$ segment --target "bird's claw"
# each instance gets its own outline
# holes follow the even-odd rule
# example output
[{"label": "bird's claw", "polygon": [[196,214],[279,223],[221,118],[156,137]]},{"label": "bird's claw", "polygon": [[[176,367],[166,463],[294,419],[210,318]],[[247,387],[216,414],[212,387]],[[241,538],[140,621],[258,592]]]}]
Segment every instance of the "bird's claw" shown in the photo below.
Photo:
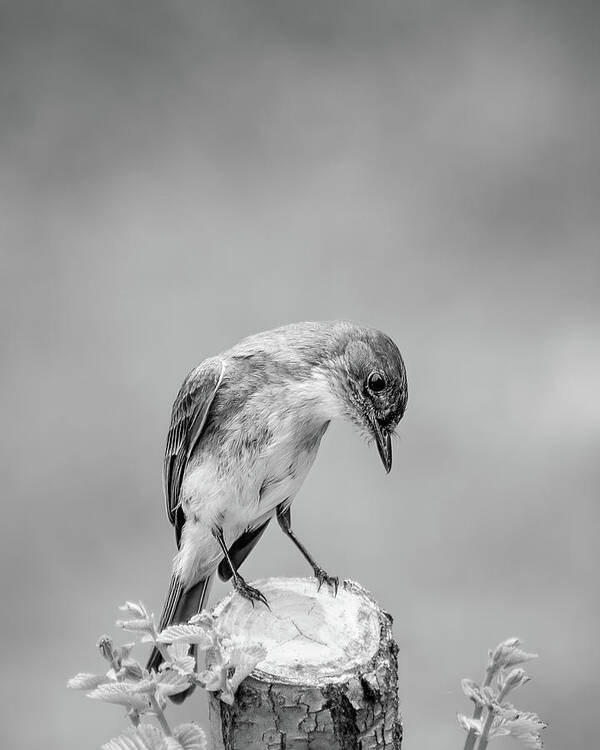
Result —
[{"label": "bird's claw", "polygon": [[256,600],[262,603],[270,610],[270,607],[265,596],[263,595],[261,591],[247,584],[245,580],[238,576],[238,577],[234,582],[234,586],[237,593],[250,602],[254,608]]},{"label": "bird's claw", "polygon": [[318,566],[315,566],[314,571],[315,576],[318,582],[318,588],[319,592],[324,582],[333,590],[334,596],[337,596],[339,585],[339,577],[329,576],[323,569]]}]

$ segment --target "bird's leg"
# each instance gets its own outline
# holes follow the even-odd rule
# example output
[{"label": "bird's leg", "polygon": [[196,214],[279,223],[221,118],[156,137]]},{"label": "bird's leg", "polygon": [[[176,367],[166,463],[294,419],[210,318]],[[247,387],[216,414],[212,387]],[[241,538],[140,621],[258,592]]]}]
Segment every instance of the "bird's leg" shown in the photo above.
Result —
[{"label": "bird's leg", "polygon": [[248,585],[236,569],[230,557],[223,535],[223,530],[218,527],[213,530],[213,534],[221,547],[226,560],[230,567],[232,575],[232,582],[235,589],[241,596],[249,600],[254,608],[254,601],[260,601],[269,609],[269,605],[264,595],[257,589]]},{"label": "bird's leg", "polygon": [[299,550],[311,566],[318,581],[320,589],[324,582],[333,589],[335,595],[337,595],[339,584],[339,579],[328,575],[325,570],[318,565],[304,546],[297,538],[291,528],[291,511],[290,506],[284,507],[280,505],[277,510],[277,519],[281,528]]}]

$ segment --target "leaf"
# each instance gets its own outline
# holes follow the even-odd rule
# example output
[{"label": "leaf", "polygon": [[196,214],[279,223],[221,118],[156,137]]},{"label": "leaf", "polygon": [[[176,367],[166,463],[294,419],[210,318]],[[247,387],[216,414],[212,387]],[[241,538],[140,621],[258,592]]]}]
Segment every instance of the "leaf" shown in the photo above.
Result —
[{"label": "leaf", "polygon": [[257,664],[266,658],[267,652],[263,646],[259,644],[243,648],[235,647],[229,654],[228,665],[234,668],[234,673],[229,682],[234,693],[242,681],[253,671]]},{"label": "leaf", "polygon": [[235,694],[231,687],[231,685],[228,681],[224,689],[220,692],[219,697],[220,701],[228,705],[233,706],[235,699]]},{"label": "leaf", "polygon": [[181,675],[192,675],[196,667],[196,661],[194,657],[189,656],[170,663],[170,667],[176,672]]},{"label": "leaf", "polygon": [[517,713],[515,718],[505,721],[504,725],[508,730],[511,736],[521,742],[524,746],[533,750],[539,750],[543,747],[540,735],[541,730],[547,727],[547,724],[541,720],[537,714],[530,712]]},{"label": "leaf", "polygon": [[175,660],[179,659],[184,658],[189,655],[190,648],[190,644],[183,642],[177,642],[167,646],[167,651],[171,659]]},{"label": "leaf", "polygon": [[133,619],[131,620],[119,620],[115,621],[115,626],[131,632],[149,634],[153,634],[153,623],[148,619]]},{"label": "leaf", "polygon": [[258,663],[266,658],[267,650],[260,644],[247,644],[239,639],[228,639],[221,642],[221,647],[213,650],[212,655],[213,659],[208,669],[198,675],[200,681],[205,683],[205,689],[212,691],[221,690],[220,700],[232,706],[234,700],[234,695],[241,682],[251,673]]},{"label": "leaf", "polygon": [[538,658],[538,654],[526,652],[518,648],[514,648],[511,652],[506,658],[504,662],[506,667],[516,666],[517,665],[529,661],[533,659]]},{"label": "leaf", "polygon": [[158,691],[161,696],[168,696],[180,693],[189,688],[190,684],[189,678],[181,675],[177,672],[169,670],[160,672],[156,685]]},{"label": "leaf", "polygon": [[207,740],[204,732],[196,723],[187,723],[179,726],[174,730],[174,735],[177,739],[184,750],[207,750]]},{"label": "leaf", "polygon": [[86,696],[93,699],[125,706],[129,708],[134,708],[140,711],[145,711],[149,709],[149,702],[148,698],[139,692],[139,683],[119,682],[103,684],[92,691]]},{"label": "leaf", "polygon": [[175,737],[171,736],[172,737],[165,737],[161,746],[161,750],[182,750],[182,746]]},{"label": "leaf", "polygon": [[509,704],[506,704],[500,713],[494,720],[490,733],[490,738],[505,735],[509,735],[518,741],[525,747],[531,750],[541,750],[542,744],[540,733],[547,725],[535,713],[529,712],[521,712],[517,710]]},{"label": "leaf", "polygon": [[205,628],[195,625],[182,624],[178,625],[172,625],[163,630],[158,636],[157,640],[161,643],[176,643],[181,642],[191,644],[197,644],[200,648],[205,649],[213,645],[212,639]]},{"label": "leaf", "polygon": [[156,682],[152,679],[148,678],[140,681],[125,683],[125,682],[120,684],[129,684],[129,689],[132,694],[142,694],[151,695],[155,692],[156,688]]},{"label": "leaf", "polygon": [[214,626],[214,619],[211,613],[206,611],[202,611],[193,616],[189,619],[188,623],[202,626],[208,630],[212,630]]},{"label": "leaf", "polygon": [[519,647],[521,642],[519,638],[513,637],[501,642],[494,650],[489,652],[490,659],[488,664],[488,668],[494,671],[504,666],[505,666],[507,657],[516,649]]},{"label": "leaf", "polygon": [[471,679],[464,678],[461,682],[461,686],[464,694],[477,705],[482,706],[486,705],[487,702],[482,694],[480,687]]},{"label": "leaf", "polygon": [[508,675],[502,674],[502,675],[499,681],[499,685],[504,695],[505,695],[510,691],[515,689],[523,685],[530,680],[524,669],[518,667],[513,669],[512,669]]},{"label": "leaf", "polygon": [[489,652],[490,656],[488,667],[494,671],[500,668],[507,668],[538,658],[538,654],[527,652],[520,648],[522,642],[517,638],[510,638],[500,643],[494,650]]},{"label": "leaf", "polygon": [[125,679],[140,680],[144,677],[144,671],[138,661],[131,658],[126,658],[122,660],[120,673]]},{"label": "leaf", "polygon": [[174,670],[181,675],[189,675],[193,673],[196,667],[196,659],[189,654],[190,644],[182,642],[177,642],[168,646],[167,651],[171,660],[162,663],[161,667],[166,667]]},{"label": "leaf", "polygon": [[519,637],[513,637],[506,639],[499,644],[496,648],[496,650],[511,650],[516,648],[520,645],[521,641]]},{"label": "leaf", "polygon": [[144,606],[141,602],[137,603],[128,601],[123,605],[119,606],[119,610],[127,612],[140,618],[147,619],[149,618],[148,612]]},{"label": "leaf", "polygon": [[492,726],[489,732],[489,737],[490,741],[498,737],[507,735],[511,732],[505,727],[503,722],[497,723],[493,722]]},{"label": "leaf", "polygon": [[225,689],[226,683],[227,667],[223,664],[212,665],[212,666],[201,672],[198,676],[199,681],[204,684],[204,689],[211,692],[219,690]]},{"label": "leaf", "polygon": [[463,714],[457,714],[457,719],[459,726],[463,729],[468,732],[472,730],[477,736],[481,735],[482,729],[482,721],[480,718],[479,720],[472,718],[468,717]]},{"label": "leaf", "polygon": [[67,681],[67,686],[69,689],[82,690],[92,690],[109,681],[106,675],[102,675],[87,673],[79,673]]},{"label": "leaf", "polygon": [[162,731],[158,728],[150,724],[142,724],[134,729],[125,730],[120,736],[111,740],[102,746],[102,750],[163,750],[165,737]]},{"label": "leaf", "polygon": [[496,710],[495,712],[498,718],[504,720],[509,720],[514,718],[518,715],[518,711],[515,709],[514,705],[504,699],[501,703],[496,702]]}]

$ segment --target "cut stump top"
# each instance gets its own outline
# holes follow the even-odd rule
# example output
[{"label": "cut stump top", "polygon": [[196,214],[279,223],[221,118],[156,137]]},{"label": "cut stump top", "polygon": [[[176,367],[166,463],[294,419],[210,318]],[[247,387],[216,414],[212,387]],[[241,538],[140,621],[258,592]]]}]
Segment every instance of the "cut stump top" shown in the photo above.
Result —
[{"label": "cut stump top", "polygon": [[214,611],[218,631],[221,636],[243,641],[241,645],[262,644],[267,652],[266,658],[258,664],[253,673],[254,678],[264,681],[300,685],[323,685],[344,681],[374,658],[380,646],[383,613],[368,593],[353,581],[343,581],[336,596],[326,584],[319,590],[315,578],[268,578],[251,583],[265,595],[271,609],[258,602],[254,606],[247,600],[233,592],[218,604]]}]

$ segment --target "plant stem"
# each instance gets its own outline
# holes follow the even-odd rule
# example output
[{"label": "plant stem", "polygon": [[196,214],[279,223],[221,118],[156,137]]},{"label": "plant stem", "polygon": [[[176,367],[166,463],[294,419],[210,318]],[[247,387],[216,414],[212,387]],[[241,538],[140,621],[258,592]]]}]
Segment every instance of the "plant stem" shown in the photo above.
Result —
[{"label": "plant stem", "polygon": [[[483,727],[477,750],[486,750],[489,740],[489,734],[493,721],[495,713],[492,706],[488,706],[488,716],[486,717],[486,721]],[[505,697],[507,692],[506,687],[500,691],[500,693],[497,700],[500,704]]]},{"label": "plant stem", "polygon": [[173,737],[172,732],[170,727],[167,721],[163,711],[160,706],[154,694],[151,697],[151,702],[153,710],[161,727],[163,731],[167,737]]},{"label": "plant stem", "polygon": [[161,655],[164,661],[168,661],[170,657],[167,650],[167,645],[162,643],[158,642],[158,633],[152,618],[151,625],[151,633],[153,640],[154,645]]},{"label": "plant stem", "polygon": [[[477,736],[474,729],[470,729],[466,738],[463,750],[473,750],[477,739]],[[483,687],[488,687],[491,683],[496,671],[491,666],[487,668],[485,677]],[[473,717],[474,720],[479,720],[483,712],[483,706],[479,705],[476,705],[474,710]]]},{"label": "plant stem", "polygon": [[477,750],[485,750],[487,747],[489,739],[488,738],[489,733],[493,720],[494,716],[494,712],[492,709],[488,709],[488,715],[485,722],[480,739]]}]

